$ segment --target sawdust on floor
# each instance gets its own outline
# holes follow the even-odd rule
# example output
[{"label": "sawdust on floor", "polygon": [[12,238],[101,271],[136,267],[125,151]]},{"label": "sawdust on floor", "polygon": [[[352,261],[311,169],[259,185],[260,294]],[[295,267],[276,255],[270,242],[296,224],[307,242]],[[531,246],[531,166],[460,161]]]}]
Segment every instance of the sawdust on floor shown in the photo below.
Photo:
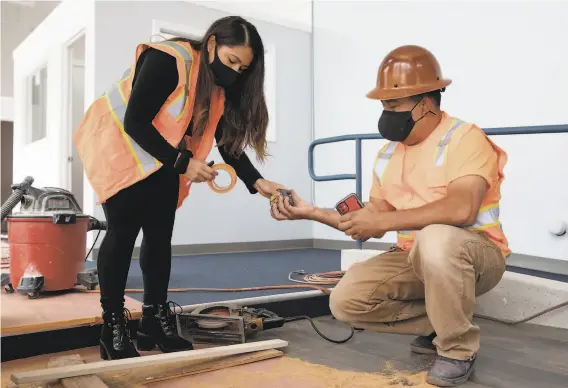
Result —
[{"label": "sawdust on floor", "polygon": [[426,372],[414,374],[406,373],[394,370],[389,363],[377,367],[383,371],[379,374],[339,370],[289,357],[281,357],[279,358],[187,377],[148,384],[147,387],[154,388],[169,388],[195,386],[202,388],[245,388],[265,386],[276,388],[377,388],[385,387],[389,388],[408,387],[422,388],[434,387],[426,382]]}]

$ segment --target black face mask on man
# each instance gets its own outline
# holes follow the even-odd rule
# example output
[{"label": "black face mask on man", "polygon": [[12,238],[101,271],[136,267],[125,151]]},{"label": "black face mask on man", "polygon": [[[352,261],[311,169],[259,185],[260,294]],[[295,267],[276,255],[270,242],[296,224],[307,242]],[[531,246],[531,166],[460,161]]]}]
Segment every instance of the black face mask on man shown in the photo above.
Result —
[{"label": "black face mask on man", "polygon": [[412,109],[408,111],[398,112],[383,110],[382,114],[378,122],[378,130],[383,137],[388,140],[397,142],[401,142],[407,139],[415,125],[419,121],[429,113],[434,113],[429,111],[415,122],[412,117],[412,110],[423,100],[421,99],[416,103]]},{"label": "black face mask on man", "polygon": [[214,58],[210,66],[215,76],[217,85],[224,88],[231,86],[236,80],[240,73],[236,71],[222,63],[218,55],[218,49],[216,46],[214,50]]}]

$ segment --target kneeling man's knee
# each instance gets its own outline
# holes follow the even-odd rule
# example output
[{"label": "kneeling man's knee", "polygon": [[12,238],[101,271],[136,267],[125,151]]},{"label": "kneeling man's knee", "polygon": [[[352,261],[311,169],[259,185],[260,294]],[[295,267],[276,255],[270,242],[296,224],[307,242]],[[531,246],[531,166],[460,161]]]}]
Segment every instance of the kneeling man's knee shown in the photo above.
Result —
[{"label": "kneeling man's knee", "polygon": [[411,262],[415,268],[425,264],[432,266],[438,266],[442,267],[448,264],[449,257],[453,256],[461,241],[459,228],[447,225],[438,224],[435,224],[424,227],[421,231],[417,233],[417,237],[415,243],[414,251],[409,257]]},{"label": "kneeling man's knee", "polygon": [[356,320],[356,316],[362,313],[362,307],[358,301],[354,298],[355,294],[351,291],[355,291],[347,284],[341,284],[343,281],[334,288],[330,296],[329,304],[332,315],[339,321],[348,322],[352,322]]}]

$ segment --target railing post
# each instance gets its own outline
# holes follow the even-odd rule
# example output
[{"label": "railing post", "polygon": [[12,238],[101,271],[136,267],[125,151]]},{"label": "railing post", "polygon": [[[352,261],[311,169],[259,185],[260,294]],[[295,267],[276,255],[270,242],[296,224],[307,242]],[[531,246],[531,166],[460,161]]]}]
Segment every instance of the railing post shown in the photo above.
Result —
[{"label": "railing post", "polygon": [[[356,193],[358,198],[362,200],[362,139],[357,137],[356,142]],[[362,249],[362,242],[357,239],[356,244],[357,249]]]}]

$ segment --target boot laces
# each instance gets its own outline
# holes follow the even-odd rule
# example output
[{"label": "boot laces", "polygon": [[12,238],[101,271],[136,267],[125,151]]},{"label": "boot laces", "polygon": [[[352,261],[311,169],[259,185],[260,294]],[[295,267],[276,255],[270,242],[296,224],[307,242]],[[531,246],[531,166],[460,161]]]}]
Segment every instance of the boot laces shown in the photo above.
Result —
[{"label": "boot laces", "polygon": [[174,301],[169,301],[165,304],[160,306],[160,310],[159,314],[160,322],[162,328],[164,332],[169,335],[177,334],[177,326],[175,321],[175,317],[177,314],[176,309],[176,305],[182,312],[182,307]]},{"label": "boot laces", "polygon": [[118,313],[112,313],[112,321],[113,345],[118,348],[123,346],[127,342],[131,340],[131,335],[128,323],[132,318],[130,311],[127,308],[123,308],[122,314]]}]

